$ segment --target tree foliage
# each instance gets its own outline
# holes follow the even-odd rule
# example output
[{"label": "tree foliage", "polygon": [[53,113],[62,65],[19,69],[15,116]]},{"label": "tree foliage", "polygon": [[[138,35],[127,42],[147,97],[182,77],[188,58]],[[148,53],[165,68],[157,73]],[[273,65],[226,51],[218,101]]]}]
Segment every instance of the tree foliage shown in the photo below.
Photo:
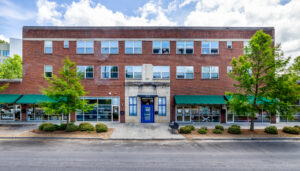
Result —
[{"label": "tree foliage", "polygon": [[22,60],[20,56],[16,55],[13,56],[15,57],[10,57],[5,60],[4,61],[0,66],[0,79],[18,79],[22,78]]},{"label": "tree foliage", "polygon": [[1,40],[0,38],[0,43],[7,43],[5,44],[9,43],[4,40]]},{"label": "tree foliage", "polygon": [[51,115],[52,114],[62,114],[66,115],[69,122],[69,114],[75,112],[79,110],[87,111],[92,109],[94,105],[88,105],[86,100],[80,99],[81,96],[85,96],[87,92],[86,92],[81,84],[81,77],[77,76],[76,64],[70,60],[67,56],[63,62],[64,66],[59,70],[59,75],[52,74],[52,78],[46,78],[49,84],[48,88],[45,88],[41,91],[52,100],[47,102],[42,103],[44,110]]}]

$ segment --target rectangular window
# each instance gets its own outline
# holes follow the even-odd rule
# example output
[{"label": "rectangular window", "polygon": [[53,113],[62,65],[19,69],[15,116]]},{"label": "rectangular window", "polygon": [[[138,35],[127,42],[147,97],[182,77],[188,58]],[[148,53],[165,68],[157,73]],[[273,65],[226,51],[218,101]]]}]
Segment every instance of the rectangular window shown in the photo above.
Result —
[{"label": "rectangular window", "polygon": [[193,79],[194,77],[194,67],[192,66],[177,66],[176,69],[176,78],[179,79]]},{"label": "rectangular window", "polygon": [[[3,56],[8,57],[9,55],[9,50],[3,50]],[[0,55],[1,55],[1,54],[0,53]]]},{"label": "rectangular window", "polygon": [[44,53],[47,54],[52,54],[52,41],[44,41]]},{"label": "rectangular window", "polygon": [[69,48],[69,41],[64,41],[64,48]]},{"label": "rectangular window", "polygon": [[232,49],[232,41],[227,41],[227,47],[228,49]]},{"label": "rectangular window", "polygon": [[0,56],[2,56],[1,51],[0,49]]},{"label": "rectangular window", "polygon": [[101,53],[104,54],[118,54],[118,41],[101,41]]},{"label": "rectangular window", "polygon": [[166,116],[166,97],[159,97],[158,100],[158,114],[161,116]]},{"label": "rectangular window", "polygon": [[125,66],[126,79],[142,79],[142,66]]},{"label": "rectangular window", "polygon": [[219,52],[219,42],[217,41],[202,41],[202,47],[201,45],[202,50],[202,54],[218,54]]},{"label": "rectangular window", "polygon": [[118,66],[101,66],[101,78],[104,79],[117,79],[118,77]]},{"label": "rectangular window", "polygon": [[176,50],[177,48],[176,53],[179,54],[193,54],[194,44],[194,42],[192,41],[177,41],[176,46]]},{"label": "rectangular window", "polygon": [[244,50],[244,54],[250,53],[249,42],[248,41],[244,41],[243,44]]},{"label": "rectangular window", "polygon": [[153,41],[153,54],[169,54],[170,52],[170,42],[168,41]]},{"label": "rectangular window", "polygon": [[227,73],[231,73],[232,71],[232,66],[227,66]]},{"label": "rectangular window", "polygon": [[129,115],[132,116],[137,116],[137,97],[129,97]]},{"label": "rectangular window", "polygon": [[142,41],[125,41],[125,54],[142,54]]},{"label": "rectangular window", "polygon": [[153,66],[153,79],[169,79],[170,75],[170,67],[168,66]]},{"label": "rectangular window", "polygon": [[92,41],[77,41],[77,54],[93,54],[94,46],[94,42]]},{"label": "rectangular window", "polygon": [[94,66],[77,66],[77,71],[78,75],[84,79],[92,79],[94,78],[93,67]]},{"label": "rectangular window", "polygon": [[47,78],[52,78],[52,76],[53,70],[52,65],[45,65],[44,68],[44,76]]},{"label": "rectangular window", "polygon": [[202,66],[202,79],[218,79],[219,77],[219,67],[217,66]]}]

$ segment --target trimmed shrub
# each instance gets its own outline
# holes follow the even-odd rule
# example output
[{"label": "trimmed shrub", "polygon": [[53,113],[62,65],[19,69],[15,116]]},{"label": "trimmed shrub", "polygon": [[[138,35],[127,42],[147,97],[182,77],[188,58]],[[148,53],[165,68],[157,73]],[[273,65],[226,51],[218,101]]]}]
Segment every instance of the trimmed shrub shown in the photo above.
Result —
[{"label": "trimmed shrub", "polygon": [[54,124],[49,122],[45,122],[43,123],[40,125],[39,125],[38,129],[41,131],[43,131],[44,126],[51,124],[53,125]]},{"label": "trimmed shrub", "polygon": [[66,130],[67,124],[65,123],[61,123],[59,127],[59,130]]},{"label": "trimmed shrub", "polygon": [[222,130],[218,129],[213,129],[213,133],[216,134],[222,134]]},{"label": "trimmed shrub", "polygon": [[187,128],[188,126],[191,130],[192,131],[196,130],[194,129],[196,128],[192,125],[186,125]]},{"label": "trimmed shrub", "polygon": [[179,132],[182,134],[190,134],[192,130],[191,129],[190,127],[186,126],[182,127],[180,127]]},{"label": "trimmed shrub", "polygon": [[295,125],[294,127],[300,129],[300,126],[299,125]]},{"label": "trimmed shrub", "polygon": [[216,124],[215,129],[220,129],[218,130],[224,131],[224,127],[221,125],[217,125]]},{"label": "trimmed shrub", "polygon": [[203,129],[207,131],[209,129],[206,127],[201,127],[201,129]]},{"label": "trimmed shrub", "polygon": [[299,129],[295,127],[284,127],[283,130],[283,132],[291,134],[299,134],[300,133],[300,129]]},{"label": "trimmed shrub", "polygon": [[106,125],[102,123],[97,123],[95,127],[96,127],[96,132],[100,133],[103,132],[107,132],[108,129]]},{"label": "trimmed shrub", "polygon": [[198,130],[199,135],[200,134],[207,134],[207,129],[201,128]]},{"label": "trimmed shrub", "polygon": [[78,126],[72,123],[71,123],[68,125],[67,126],[65,130],[67,132],[73,132],[78,131]]},{"label": "trimmed shrub", "polygon": [[233,134],[241,134],[241,130],[239,125],[231,125],[228,129],[228,133]]},{"label": "trimmed shrub", "polygon": [[85,122],[81,123],[80,122],[79,129],[81,131],[93,131],[94,129],[94,127],[91,123]]},{"label": "trimmed shrub", "polygon": [[265,128],[264,131],[265,133],[272,134],[278,134],[278,130],[276,126],[269,126]]},{"label": "trimmed shrub", "polygon": [[43,131],[48,132],[52,132],[57,130],[57,125],[50,123],[51,124],[47,124],[43,126]]}]

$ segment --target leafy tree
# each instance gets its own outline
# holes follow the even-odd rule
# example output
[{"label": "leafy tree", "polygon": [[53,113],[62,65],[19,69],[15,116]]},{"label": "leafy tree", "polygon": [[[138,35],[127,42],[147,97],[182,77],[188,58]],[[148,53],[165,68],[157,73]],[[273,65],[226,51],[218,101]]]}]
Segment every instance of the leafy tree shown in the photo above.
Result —
[{"label": "leafy tree", "polygon": [[7,43],[5,44],[9,43],[4,40],[1,40],[0,38],[0,43]]},{"label": "leafy tree", "polygon": [[63,61],[64,66],[59,70],[59,76],[53,74],[51,78],[46,78],[49,84],[48,88],[45,88],[41,91],[52,100],[47,102],[42,103],[44,110],[51,115],[52,113],[59,114],[63,114],[67,116],[67,124],[69,124],[69,114],[74,113],[78,110],[88,111],[92,109],[94,105],[88,105],[86,100],[80,99],[80,96],[84,96],[88,92],[85,92],[84,88],[81,84],[82,77],[78,77],[75,63],[70,61],[68,57]]},{"label": "leafy tree", "polygon": [[20,56],[16,55],[13,56],[15,57],[10,57],[5,60],[4,61],[0,66],[0,79],[15,79],[22,78],[22,60]]}]

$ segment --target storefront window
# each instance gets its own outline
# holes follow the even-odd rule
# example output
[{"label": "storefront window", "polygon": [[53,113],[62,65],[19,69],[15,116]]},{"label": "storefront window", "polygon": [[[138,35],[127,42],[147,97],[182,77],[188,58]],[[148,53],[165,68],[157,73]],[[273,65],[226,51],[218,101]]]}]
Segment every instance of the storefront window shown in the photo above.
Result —
[{"label": "storefront window", "polygon": [[39,121],[56,120],[66,120],[67,118],[67,116],[63,116],[62,114],[54,114],[48,115],[44,110],[39,104],[29,104],[27,108],[27,120],[30,121]]},{"label": "storefront window", "polygon": [[2,104],[1,105],[1,115],[0,119],[3,120],[14,120],[15,112],[17,112],[15,108],[14,110],[14,105]]},{"label": "storefront window", "polygon": [[213,107],[215,106],[205,106],[195,105],[193,106],[179,106],[177,107],[176,116],[176,120],[179,122],[220,122],[220,112],[221,108],[219,106]]}]

